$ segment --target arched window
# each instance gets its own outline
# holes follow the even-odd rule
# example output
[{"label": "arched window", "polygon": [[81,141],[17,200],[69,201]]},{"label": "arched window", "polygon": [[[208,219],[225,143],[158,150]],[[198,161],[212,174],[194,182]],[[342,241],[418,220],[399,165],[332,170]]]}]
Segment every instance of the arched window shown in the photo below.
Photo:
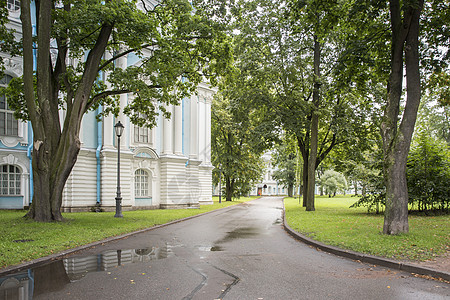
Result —
[{"label": "arched window", "polygon": [[149,195],[149,176],[148,172],[142,169],[139,169],[135,171],[135,197],[148,197]]},{"label": "arched window", "polygon": [[0,168],[0,195],[5,195],[14,196],[21,195],[21,173],[20,169],[16,166],[12,165],[2,165]]},{"label": "arched window", "polygon": [[[14,117],[14,111],[9,108],[7,96],[3,94],[0,97],[0,135],[14,136],[18,136],[18,121]],[[0,86],[7,86],[12,78],[10,75],[5,75],[0,81]]]}]

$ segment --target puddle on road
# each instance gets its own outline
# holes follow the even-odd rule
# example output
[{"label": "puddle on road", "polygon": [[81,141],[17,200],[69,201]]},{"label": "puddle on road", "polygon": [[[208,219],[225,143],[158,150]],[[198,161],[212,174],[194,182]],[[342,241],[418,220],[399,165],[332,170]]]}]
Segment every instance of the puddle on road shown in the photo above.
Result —
[{"label": "puddle on road", "polygon": [[35,296],[62,289],[65,285],[82,279],[88,274],[94,272],[105,272],[119,266],[137,263],[146,263],[151,261],[165,259],[173,255],[170,245],[162,247],[153,247],[137,249],[109,250],[96,255],[84,256],[71,256],[45,265],[39,266],[9,275],[0,278],[0,299],[10,300],[11,299],[19,299],[19,295],[29,295],[28,300]]},{"label": "puddle on road", "polygon": [[241,227],[243,228],[238,228],[232,231],[228,232],[226,236],[222,239],[216,242],[216,244],[224,243],[237,239],[244,239],[253,237],[258,235],[261,233],[259,228],[253,227]]},{"label": "puddle on road", "polygon": [[210,252],[223,251],[223,248],[220,246],[198,246],[197,248],[201,251]]}]

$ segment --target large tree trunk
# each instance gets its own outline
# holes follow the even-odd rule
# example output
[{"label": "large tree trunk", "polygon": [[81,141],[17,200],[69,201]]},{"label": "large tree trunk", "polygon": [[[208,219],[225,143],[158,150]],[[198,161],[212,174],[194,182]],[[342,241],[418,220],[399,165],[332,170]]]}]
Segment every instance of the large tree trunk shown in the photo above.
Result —
[{"label": "large tree trunk", "polygon": [[313,101],[314,108],[313,108],[311,120],[311,128],[310,132],[311,136],[310,141],[310,148],[308,162],[308,184],[306,188],[307,192],[306,203],[306,211],[314,211],[315,209],[314,203],[315,197],[315,173],[317,160],[318,142],[318,134],[319,118],[318,111],[320,99],[319,91],[320,87],[320,44],[318,40],[317,36],[314,36],[314,78]]},{"label": "large tree trunk", "polygon": [[308,191],[307,189],[308,183],[308,156],[305,156],[303,160],[303,164],[302,179],[303,183],[302,196],[303,201],[302,204],[303,207],[306,207]]},{"label": "large tree trunk", "polygon": [[293,195],[293,190],[294,186],[293,185],[289,185],[288,188],[288,197],[293,197],[294,193]]},{"label": "large tree trunk", "polygon": [[[384,155],[384,175],[386,187],[386,206],[383,230],[383,234],[394,234],[405,233],[409,232],[408,217],[408,194],[406,180],[406,163],[416,119],[420,100],[420,83],[418,47],[419,19],[424,0],[419,1],[418,6],[407,6],[402,21],[400,0],[391,0],[390,5],[392,32],[391,74],[389,80],[387,104],[381,127]],[[407,87],[407,97],[402,119],[398,127],[398,121],[402,88],[403,66],[403,56],[405,52]]]},{"label": "large tree trunk", "polygon": [[[37,221],[47,222],[50,221],[63,221],[61,213],[62,199],[63,190],[66,182],[75,164],[80,147],[80,143],[78,137],[74,137],[69,140],[66,145],[61,145],[55,149],[50,143],[42,142],[38,135],[34,142],[32,161],[33,165],[34,193],[32,203],[26,216]],[[61,146],[66,149],[62,157],[56,159],[58,150]]]},{"label": "large tree trunk", "polygon": [[225,191],[226,197],[226,201],[232,201],[232,196],[234,189],[234,179],[229,178],[231,177],[226,177],[225,182],[226,180],[226,186]]}]

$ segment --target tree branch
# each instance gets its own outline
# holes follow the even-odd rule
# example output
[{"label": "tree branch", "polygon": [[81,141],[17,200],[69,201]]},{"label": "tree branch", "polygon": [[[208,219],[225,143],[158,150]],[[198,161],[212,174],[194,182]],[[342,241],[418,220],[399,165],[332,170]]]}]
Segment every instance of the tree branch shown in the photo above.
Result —
[{"label": "tree branch", "polygon": [[118,54],[109,59],[101,65],[98,69],[98,71],[100,71],[102,70],[111,63],[119,58],[124,56],[135,51],[140,50],[146,48],[150,46],[154,46],[158,45],[154,43],[152,44],[148,43],[148,44],[141,45],[140,47],[133,48]]}]

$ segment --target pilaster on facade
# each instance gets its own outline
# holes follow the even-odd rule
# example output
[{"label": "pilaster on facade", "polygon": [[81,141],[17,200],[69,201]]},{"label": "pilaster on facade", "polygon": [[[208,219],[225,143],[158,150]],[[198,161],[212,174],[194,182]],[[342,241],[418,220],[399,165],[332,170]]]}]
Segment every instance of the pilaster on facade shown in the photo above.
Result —
[{"label": "pilaster on facade", "polygon": [[161,155],[159,160],[160,166],[160,208],[176,208],[189,206],[189,196],[187,192],[187,187],[188,185],[186,173],[186,163],[188,159],[186,157],[173,155]]},{"label": "pilaster on facade", "polygon": [[82,148],[79,153],[77,160],[67,181],[64,190],[63,195],[62,210],[66,212],[79,211],[85,211],[90,207],[95,206],[96,192],[96,185],[91,183],[96,183],[96,162],[95,151],[88,149],[84,149]]},{"label": "pilaster on facade", "polygon": [[[116,203],[115,201],[117,188],[117,151],[112,151],[108,149],[104,149],[101,153],[102,154],[101,163],[101,207],[107,211],[114,211]],[[132,192],[133,172],[132,167],[133,153],[128,150],[121,150],[120,157],[120,183],[122,202],[122,209],[125,211],[131,209],[134,204],[134,200],[132,197]]]},{"label": "pilaster on facade", "polygon": [[201,187],[199,177],[199,165],[200,165],[202,161],[194,159],[190,159],[187,164],[187,171],[186,169],[188,180],[188,187],[187,192],[189,196],[188,200],[191,206],[197,206],[201,203],[199,201],[201,193]]},{"label": "pilaster on facade", "polygon": [[199,176],[198,174],[199,181],[199,185],[200,191],[199,200],[198,200],[201,205],[209,204],[213,204],[212,197],[212,171],[214,168],[213,164],[208,163],[210,164],[201,164],[199,167]]},{"label": "pilaster on facade", "polygon": [[189,134],[190,138],[189,145],[189,158],[192,159],[199,159],[199,153],[198,155],[199,148],[199,144],[198,140],[199,135],[198,128],[199,123],[198,118],[198,96],[194,95],[192,95],[190,101],[190,130]]}]

